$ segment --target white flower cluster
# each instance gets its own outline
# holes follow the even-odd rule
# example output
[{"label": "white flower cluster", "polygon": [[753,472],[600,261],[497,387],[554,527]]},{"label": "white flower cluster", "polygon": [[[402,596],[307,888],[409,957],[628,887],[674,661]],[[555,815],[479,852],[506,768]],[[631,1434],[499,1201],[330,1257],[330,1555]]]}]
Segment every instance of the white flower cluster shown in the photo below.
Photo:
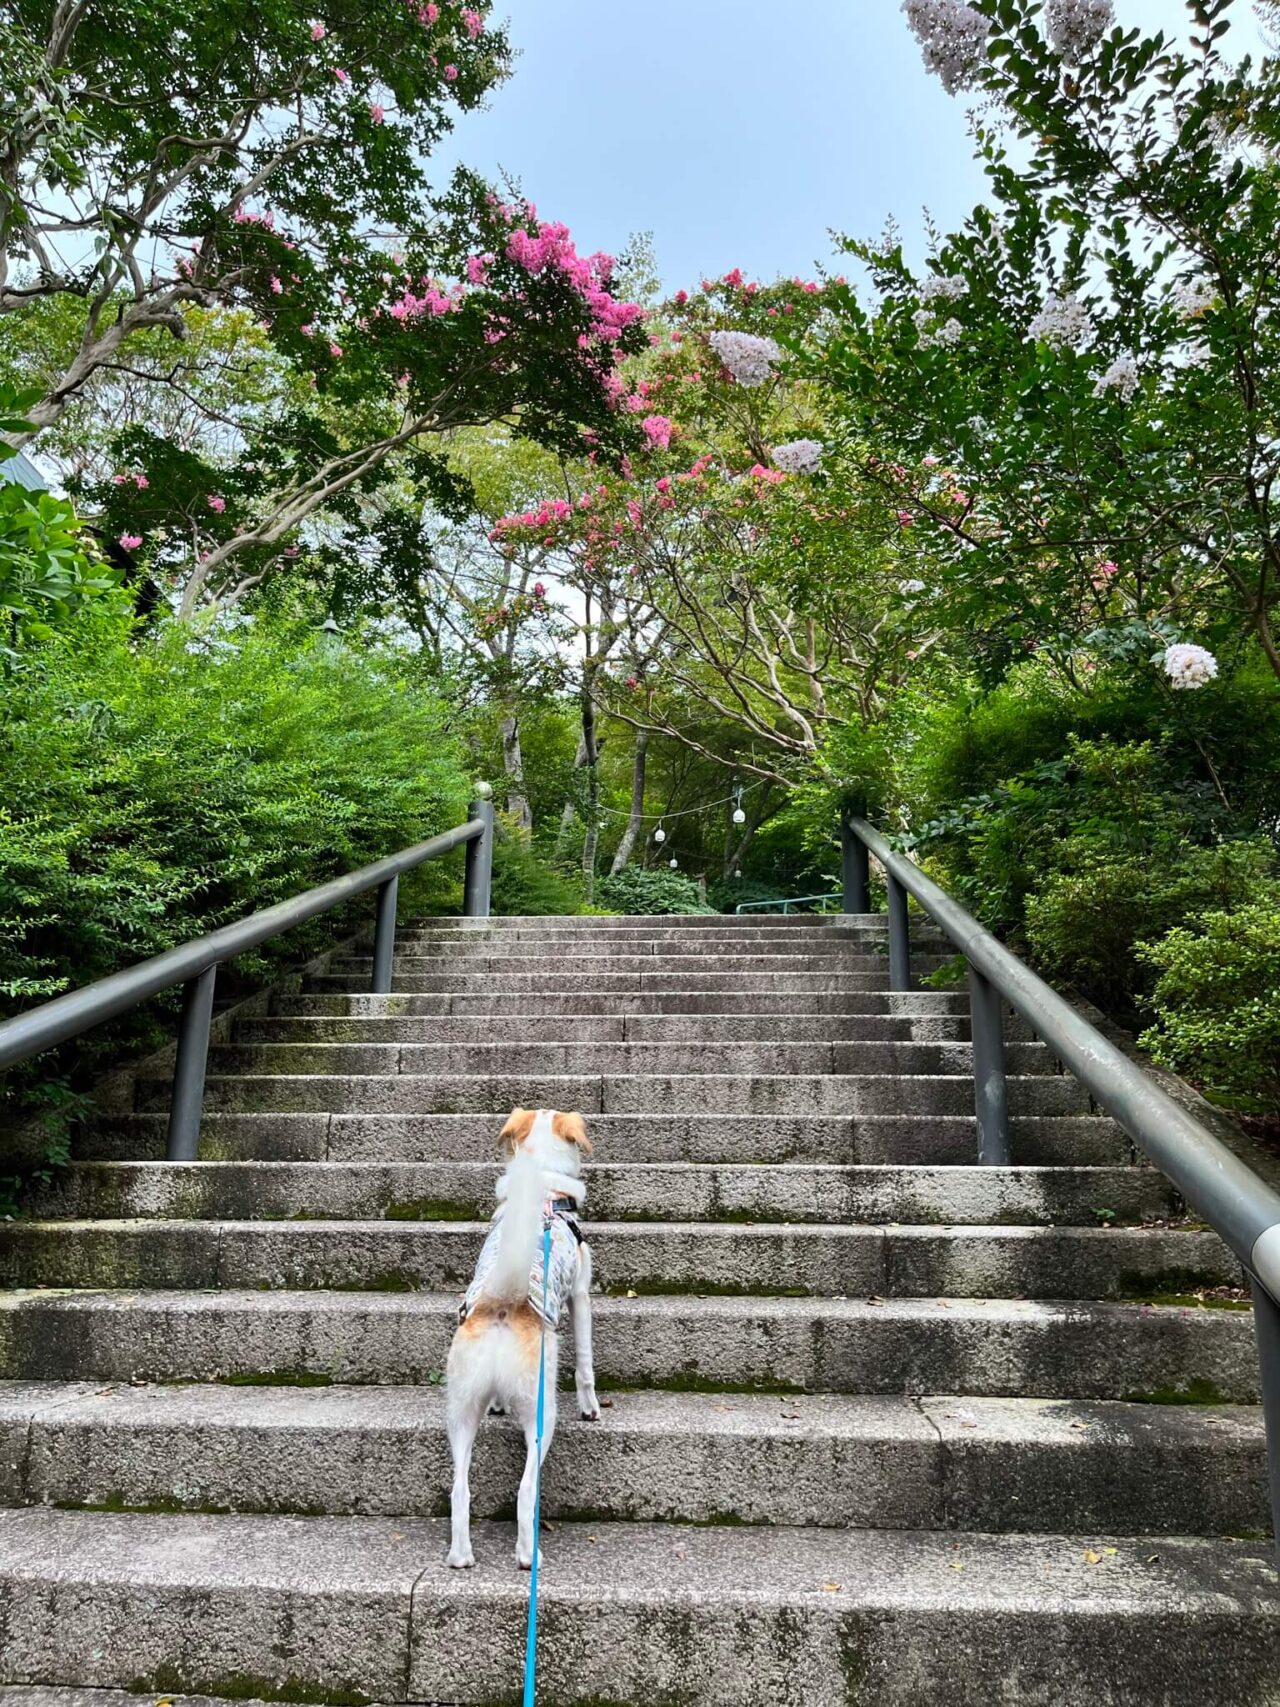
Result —
[{"label": "white flower cluster", "polygon": [[1175,643],[1167,647],[1164,654],[1164,669],[1174,690],[1199,689],[1218,676],[1218,663],[1207,649],[1192,643]]},{"label": "white flower cluster", "polygon": [[1031,339],[1045,341],[1058,346],[1078,347],[1092,335],[1093,323],[1087,309],[1073,293],[1063,296],[1051,294],[1046,300],[1039,314],[1034,317],[1027,331]]},{"label": "white flower cluster", "polygon": [[932,311],[922,308],[912,316],[919,335],[919,347],[924,348],[939,346],[951,348],[957,345],[963,335],[964,329],[960,321],[952,317],[940,323]]},{"label": "white flower cluster", "polygon": [[927,584],[922,580],[913,578],[898,581],[898,589],[901,594],[907,597],[911,597],[924,592]]},{"label": "white flower cluster", "polygon": [[710,346],[737,383],[747,388],[758,387],[770,378],[773,365],[780,359],[782,351],[773,339],[736,331],[718,331],[712,333],[709,340]]},{"label": "white flower cluster", "polygon": [[1212,308],[1216,300],[1216,293],[1204,283],[1192,281],[1179,285],[1172,294],[1172,302],[1179,314],[1185,319],[1196,319]]},{"label": "white flower cluster", "polygon": [[928,303],[941,299],[951,301],[960,299],[968,293],[969,287],[967,279],[959,275],[932,275],[925,280],[920,288],[919,294],[922,301]]},{"label": "white flower cluster", "polygon": [[984,60],[990,22],[964,0],[903,0],[902,8],[912,31],[920,45],[927,70],[939,76],[945,90],[951,94],[974,85]]},{"label": "white flower cluster", "polygon": [[1123,402],[1130,402],[1136,393],[1140,382],[1140,372],[1135,358],[1126,355],[1116,358],[1097,382],[1094,388],[1094,397],[1101,397],[1110,391],[1118,392]]},{"label": "white flower cluster", "polygon": [[810,439],[801,439],[775,447],[772,452],[772,461],[777,468],[787,473],[804,475],[816,473],[820,467],[825,446],[822,442]]},{"label": "white flower cluster", "polygon": [[1076,64],[1091,51],[1114,22],[1113,0],[1046,0],[1046,26],[1053,50],[1068,64]]}]

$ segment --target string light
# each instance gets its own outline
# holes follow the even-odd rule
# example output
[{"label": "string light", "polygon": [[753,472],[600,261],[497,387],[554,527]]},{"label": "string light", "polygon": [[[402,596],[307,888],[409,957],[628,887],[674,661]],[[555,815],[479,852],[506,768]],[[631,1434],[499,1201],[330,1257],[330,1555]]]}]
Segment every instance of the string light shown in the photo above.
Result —
[{"label": "string light", "polygon": [[678,859],[674,857],[669,862],[670,869],[677,870],[679,865]]},{"label": "string light", "polygon": [[746,813],[742,805],[743,788],[739,785],[735,797],[735,808],[732,814],[732,822],[736,825],[743,825],[746,821]]},{"label": "string light", "polygon": [[654,842],[660,845],[666,841],[666,832],[660,821],[654,832],[653,838]]}]

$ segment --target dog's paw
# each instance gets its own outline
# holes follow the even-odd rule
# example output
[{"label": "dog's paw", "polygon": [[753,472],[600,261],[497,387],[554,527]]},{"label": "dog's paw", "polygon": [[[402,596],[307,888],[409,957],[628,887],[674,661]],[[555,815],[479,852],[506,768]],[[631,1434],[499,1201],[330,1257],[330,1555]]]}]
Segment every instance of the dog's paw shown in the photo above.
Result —
[{"label": "dog's paw", "polygon": [[591,1421],[599,1421],[601,1416],[601,1410],[593,1384],[578,1382],[577,1387],[577,1394],[580,1413],[582,1420]]},{"label": "dog's paw", "polygon": [[[523,1570],[532,1570],[532,1551],[530,1550],[527,1554],[522,1552],[517,1544],[515,1557],[518,1567]],[[543,1565],[543,1557],[542,1550],[538,1549],[538,1563],[540,1572]]]},{"label": "dog's paw", "polygon": [[474,1555],[470,1548],[463,1550],[453,1548],[448,1555],[447,1562],[450,1567],[456,1569],[466,1569],[473,1568],[475,1564]]}]

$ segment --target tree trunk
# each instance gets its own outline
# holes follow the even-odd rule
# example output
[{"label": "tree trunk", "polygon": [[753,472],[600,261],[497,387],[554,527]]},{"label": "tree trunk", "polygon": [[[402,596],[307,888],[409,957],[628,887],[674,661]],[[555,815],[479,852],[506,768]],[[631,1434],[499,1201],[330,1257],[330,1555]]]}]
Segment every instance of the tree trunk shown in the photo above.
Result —
[{"label": "tree trunk", "polygon": [[[563,856],[577,808],[572,801],[567,801],[563,808],[555,846],[555,856],[558,860]],[[584,738],[580,734],[574,762],[575,770],[581,768],[586,762],[586,751]]]},{"label": "tree trunk", "polygon": [[502,738],[504,770],[508,780],[507,806],[522,837],[527,840],[532,832],[532,814],[524,786],[523,762],[519,721],[514,709],[508,709],[502,717],[500,725]]},{"label": "tree trunk", "polygon": [[583,746],[587,773],[587,806],[582,861],[585,897],[588,904],[594,902],[596,854],[599,836],[599,782],[595,706],[589,679],[584,679],[581,699],[582,713]]},{"label": "tree trunk", "polygon": [[632,856],[642,826],[649,733],[647,729],[636,730],[633,760],[633,787],[628,822],[611,864],[610,875],[616,875],[626,867]]}]

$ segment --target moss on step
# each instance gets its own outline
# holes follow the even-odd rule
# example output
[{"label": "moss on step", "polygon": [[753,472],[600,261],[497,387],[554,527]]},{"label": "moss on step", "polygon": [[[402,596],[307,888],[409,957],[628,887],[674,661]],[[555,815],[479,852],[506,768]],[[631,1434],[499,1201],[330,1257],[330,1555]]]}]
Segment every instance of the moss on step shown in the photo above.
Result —
[{"label": "moss on step", "polygon": [[430,1198],[393,1200],[387,1204],[383,1214],[385,1220],[414,1222],[429,1221],[486,1221],[490,1218],[477,1204]]},{"label": "moss on step", "polygon": [[216,1384],[238,1386],[328,1387],[335,1384],[333,1376],[327,1373],[296,1369],[276,1369],[267,1371],[253,1371],[224,1375],[216,1378]]},{"label": "moss on step", "polygon": [[1188,1293],[1170,1292],[1156,1292],[1141,1296],[1127,1297],[1125,1301],[1162,1308],[1186,1308],[1248,1312],[1252,1311],[1252,1304],[1246,1295],[1225,1296],[1221,1294],[1234,1289],[1205,1290]]},{"label": "moss on step", "polygon": [[1157,1271],[1123,1270],[1116,1278],[1114,1296],[1129,1301],[1153,1301],[1158,1297],[1184,1296],[1217,1290],[1223,1287],[1221,1265],[1216,1265],[1213,1271],[1184,1267],[1163,1268]]},{"label": "moss on step", "polygon": [[814,1295],[807,1288],[787,1288],[762,1284],[722,1283],[670,1280],[660,1276],[645,1276],[602,1287],[603,1295],[614,1298],[663,1296],[714,1297],[807,1298]]},{"label": "moss on step", "polygon": [[260,1700],[265,1702],[303,1704],[307,1707],[372,1707],[373,1698],[358,1690],[334,1689],[319,1682],[290,1677],[279,1681],[236,1673],[205,1679],[184,1676],[175,1666],[165,1664],[148,1676],[136,1678],[126,1686],[129,1693],[140,1695],[158,1693],[181,1694],[237,1700]]},{"label": "moss on step", "polygon": [[631,1393],[657,1391],[679,1393],[716,1394],[802,1395],[809,1391],[804,1385],[777,1381],[762,1377],[754,1381],[738,1381],[722,1378],[703,1377],[691,1372],[670,1376],[652,1376],[641,1382],[633,1383],[617,1382],[597,1377],[597,1391],[613,1393]]},{"label": "moss on step", "polygon": [[1196,1405],[1226,1405],[1232,1402],[1229,1396],[1207,1378],[1195,1378],[1180,1387],[1172,1387],[1149,1390],[1133,1390],[1120,1395],[1125,1402],[1138,1404],[1191,1406]]}]

